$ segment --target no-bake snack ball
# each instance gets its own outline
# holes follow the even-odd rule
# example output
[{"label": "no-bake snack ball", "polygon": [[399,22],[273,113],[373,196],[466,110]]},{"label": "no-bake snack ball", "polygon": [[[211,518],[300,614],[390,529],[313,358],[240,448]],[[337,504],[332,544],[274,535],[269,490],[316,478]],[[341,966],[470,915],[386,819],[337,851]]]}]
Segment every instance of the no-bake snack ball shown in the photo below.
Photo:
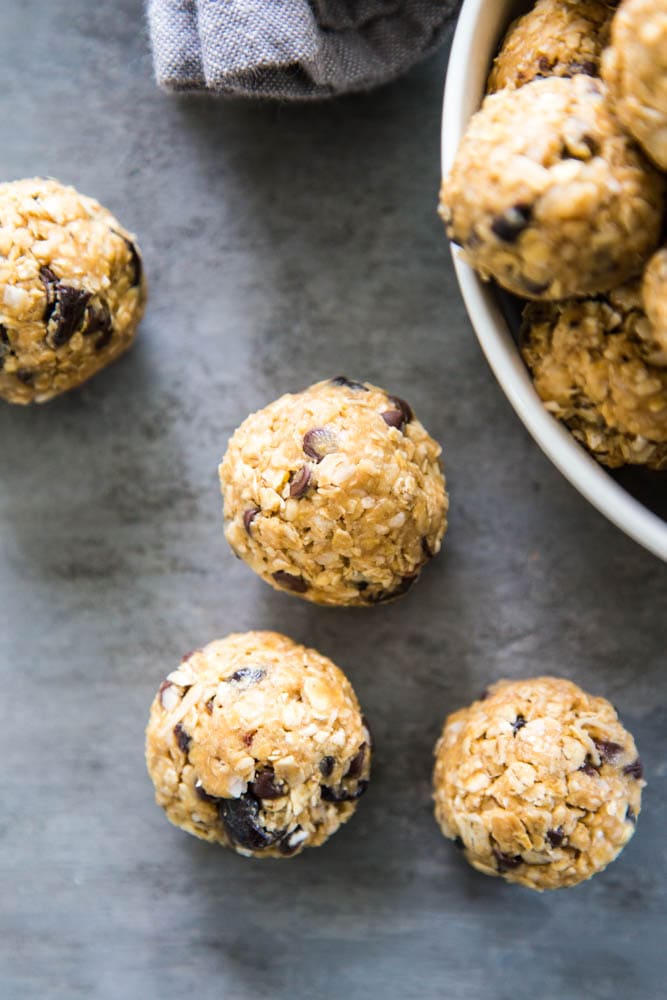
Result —
[{"label": "no-bake snack ball", "polygon": [[435,815],[444,835],[456,841],[473,867],[486,874],[496,875],[539,891],[575,885],[605,868],[631,838],[640,809],[643,770],[632,736],[623,728],[612,705],[606,699],[591,696],[569,681],[550,676],[520,681],[500,681],[490,688],[485,698],[449,716],[437,745],[434,778]]},{"label": "no-bake snack ball", "polygon": [[588,299],[526,305],[521,332],[522,354],[531,372],[536,390],[550,412],[565,422],[577,439],[604,465],[615,467],[625,464],[639,464],[658,469],[667,465],[667,369],[651,363],[658,350],[652,329],[642,309],[639,281],[635,281],[604,296]]},{"label": "no-bake snack ball", "polygon": [[233,435],[220,467],[227,542],[269,584],[317,603],[333,605],[368,605],[390,600],[406,592],[418,576],[423,565],[439,550],[446,525],[448,501],[439,459],[441,449],[415,417],[408,403],[370,384],[352,381],[342,376],[316,384],[300,393],[288,394],[248,417]]},{"label": "no-bake snack ball", "polygon": [[98,202],[54,181],[36,178],[0,184],[0,397],[12,403],[44,402],[80,384],[118,357],[131,343],[144,308],[145,292],[141,258],[133,236]]},{"label": "no-bake snack ball", "polygon": [[601,54],[609,39],[609,28],[615,5],[601,0],[539,0],[530,11],[512,22],[505,36],[499,53],[496,57],[489,77],[487,89],[491,93],[506,88],[515,89],[538,77],[552,76],[569,77],[582,73],[591,76],[598,75]]},{"label": "no-bake snack ball", "polygon": [[518,90],[503,90],[486,98],[480,111],[472,117],[450,173],[443,181],[440,208],[450,238],[462,247],[464,258],[485,278],[493,277],[508,290],[531,299],[556,299],[608,290],[639,273],[658,241],[663,203],[663,181],[623,130],[609,108],[602,82],[582,74],[569,78],[537,79]]},{"label": "no-bake snack ball", "polygon": [[322,845],[353,813],[368,784],[372,741],[351,685],[341,670],[325,657],[275,632],[249,632],[214,641],[187,656],[161,685],[153,703],[146,735],[146,760],[158,801],[173,824],[207,841],[216,842],[249,857],[287,857],[299,853],[304,847]]},{"label": "no-bake snack ball", "polygon": [[656,344],[656,349],[650,358],[654,364],[667,367],[667,248],[662,248],[653,255],[649,261],[643,275],[641,289],[642,302],[651,327],[652,334]]},{"label": "no-bake snack ball", "polygon": [[602,57],[602,75],[609,87],[618,117],[659,167],[667,170],[667,0],[625,0],[618,9],[611,26],[611,44]]}]

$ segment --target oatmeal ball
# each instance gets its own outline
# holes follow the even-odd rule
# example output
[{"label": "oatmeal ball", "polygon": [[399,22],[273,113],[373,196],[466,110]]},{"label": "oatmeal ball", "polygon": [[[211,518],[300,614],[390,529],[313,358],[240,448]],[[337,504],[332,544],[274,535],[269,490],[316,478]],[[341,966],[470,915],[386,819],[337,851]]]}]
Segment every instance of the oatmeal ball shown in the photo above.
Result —
[{"label": "oatmeal ball", "polygon": [[618,9],[611,27],[611,46],[605,51],[602,62],[602,74],[614,99],[616,114],[659,167],[667,170],[667,0],[625,0]]},{"label": "oatmeal ball", "polygon": [[473,867],[487,875],[496,875],[539,891],[575,885],[605,868],[631,838],[640,809],[643,769],[632,736],[623,728],[612,705],[603,698],[591,696],[569,681],[550,676],[518,681],[499,681],[477,702],[449,716],[435,750],[434,793],[436,818],[445,836],[456,841]]},{"label": "oatmeal ball", "polygon": [[424,564],[439,550],[446,525],[448,501],[439,460],[440,446],[429,436],[406,402],[368,383],[354,382],[342,376],[314,385],[300,393],[288,394],[248,417],[233,435],[220,468],[227,539],[234,552],[271,585],[322,605],[375,605],[402,595],[415,582]]},{"label": "oatmeal ball", "polygon": [[464,258],[487,279],[492,277],[510,291],[531,299],[555,299],[607,290],[638,274],[659,240],[664,184],[611,114],[602,82],[581,74],[569,79],[553,77],[536,80],[517,90],[503,90],[486,98],[480,111],[472,117],[449,176],[442,183],[440,211],[451,239],[462,246]]},{"label": "oatmeal ball", "polygon": [[615,5],[601,0],[538,0],[534,7],[526,14],[512,22],[503,41],[500,51],[493,64],[487,87],[489,94],[505,88],[517,89],[537,77],[553,76],[570,77],[581,73],[591,76],[598,76],[600,57],[603,49],[608,42],[609,28]]},{"label": "oatmeal ball", "polygon": [[36,178],[0,184],[0,397],[12,403],[44,402],[80,384],[116,358],[131,344],[144,307],[145,291],[141,259],[134,239],[101,204],[56,181]]},{"label": "oatmeal ball", "polygon": [[526,305],[521,332],[523,358],[531,371],[536,390],[550,412],[565,422],[577,439],[605,466],[615,467],[625,464],[638,464],[657,469],[667,466],[667,369],[651,363],[657,350],[652,329],[642,309],[639,282],[634,282],[604,295],[589,299]]},{"label": "oatmeal ball", "polygon": [[305,846],[320,846],[353,814],[358,800],[368,786],[372,741],[349,680],[329,659],[275,632],[249,632],[214,641],[183,658],[179,667],[166,676],[152,704],[146,736],[147,767],[156,791],[156,799],[171,822],[199,838],[226,846],[248,857],[286,857],[300,853]]},{"label": "oatmeal ball", "polygon": [[643,275],[641,289],[642,302],[651,327],[652,335],[656,344],[656,350],[651,357],[652,364],[667,366],[667,248],[662,248],[651,257]]}]

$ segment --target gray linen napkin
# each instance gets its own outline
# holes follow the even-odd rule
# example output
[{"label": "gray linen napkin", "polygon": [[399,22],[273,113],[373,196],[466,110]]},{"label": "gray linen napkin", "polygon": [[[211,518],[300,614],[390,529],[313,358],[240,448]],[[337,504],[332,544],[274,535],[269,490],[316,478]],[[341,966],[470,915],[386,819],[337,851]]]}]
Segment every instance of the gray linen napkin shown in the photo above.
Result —
[{"label": "gray linen napkin", "polygon": [[173,91],[209,91],[239,95],[298,100],[327,97],[341,93],[371,88],[400,74],[443,42],[462,0],[257,0],[148,0],[148,16],[156,75],[159,85]]}]

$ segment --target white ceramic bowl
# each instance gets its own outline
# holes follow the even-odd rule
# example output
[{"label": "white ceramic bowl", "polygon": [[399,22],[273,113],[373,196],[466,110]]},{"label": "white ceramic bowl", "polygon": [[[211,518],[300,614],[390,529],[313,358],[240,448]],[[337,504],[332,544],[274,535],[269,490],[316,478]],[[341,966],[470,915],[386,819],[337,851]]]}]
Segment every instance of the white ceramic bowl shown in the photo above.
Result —
[{"label": "white ceramic bowl", "polygon": [[[516,412],[534,439],[564,476],[603,514],[625,532],[656,555],[667,561],[667,522],[653,512],[622,486],[580,446],[567,429],[547,412],[534,389],[500,305],[497,291],[493,285],[483,282],[471,268],[461,260],[457,249],[453,248],[454,265],[467,310],[481,346],[494,373]],[[442,173],[448,172],[469,118],[479,108],[490,63],[509,21],[528,6],[516,0],[465,0],[453,41],[445,88],[442,133]]]}]

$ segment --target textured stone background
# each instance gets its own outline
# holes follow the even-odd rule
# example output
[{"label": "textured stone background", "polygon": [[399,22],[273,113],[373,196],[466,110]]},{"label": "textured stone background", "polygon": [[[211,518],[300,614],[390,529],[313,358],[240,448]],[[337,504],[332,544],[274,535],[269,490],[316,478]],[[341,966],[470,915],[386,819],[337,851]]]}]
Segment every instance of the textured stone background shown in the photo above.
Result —
[{"label": "textured stone background", "polygon": [[[163,97],[154,87],[139,0],[7,0],[0,39],[3,178],[49,173],[99,198],[139,235],[151,288],[150,306],[136,349],[88,386],[41,409],[0,411],[0,637],[3,709],[0,832],[0,994],[9,1000],[138,997],[285,1000],[381,996],[389,1000],[483,1000],[663,998],[667,961],[664,945],[667,802],[665,635],[666,568],[604,521],[553,469],[525,433],[488,371],[464,314],[435,210],[441,92],[446,52],[383,91],[318,107],[290,108]],[[370,610],[322,610],[271,590],[231,556],[223,541],[215,468],[231,430],[248,412],[289,389],[341,372],[380,383],[407,398],[444,448],[452,496],[451,529],[442,554],[402,603]],[[378,746],[375,779],[355,818],[325,847],[288,862],[247,862],[172,829],[154,804],[143,762],[143,726],[155,687],[184,651],[232,629],[279,628],[329,654],[349,673],[375,730]],[[574,890],[541,896],[475,874],[436,830],[429,802],[431,748],[445,713],[474,697],[493,678],[557,672],[611,698],[636,736],[650,779],[636,838],[606,874]]]}]

